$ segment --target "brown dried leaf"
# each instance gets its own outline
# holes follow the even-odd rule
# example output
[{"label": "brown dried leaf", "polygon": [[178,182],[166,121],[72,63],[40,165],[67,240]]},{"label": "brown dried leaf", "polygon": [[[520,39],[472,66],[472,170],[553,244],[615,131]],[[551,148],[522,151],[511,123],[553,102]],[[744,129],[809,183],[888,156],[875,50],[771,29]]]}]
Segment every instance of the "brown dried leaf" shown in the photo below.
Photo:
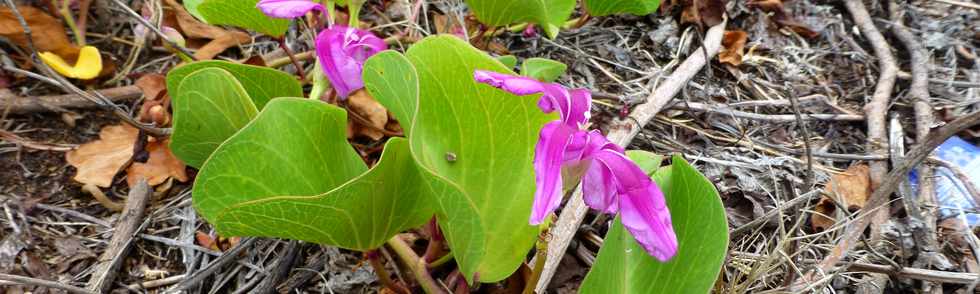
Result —
[{"label": "brown dried leaf", "polygon": [[819,34],[805,25],[795,20],[785,8],[781,0],[753,0],[746,3],[750,7],[755,7],[767,13],[772,13],[772,20],[781,28],[786,28],[798,34],[807,38],[816,38]]},{"label": "brown dried leaf", "polygon": [[683,5],[681,17],[681,22],[684,23],[696,24],[709,27],[720,23],[723,19],[725,12],[725,7],[727,0],[691,0],[679,2]]},{"label": "brown dried leaf", "polygon": [[[836,213],[837,207],[834,203],[835,199],[850,212],[854,212],[859,210],[864,207],[871,192],[871,185],[869,175],[869,166],[866,164],[859,164],[850,167],[842,173],[833,175],[825,188],[826,195],[832,195],[834,199],[830,199],[825,196],[818,203],[814,209],[817,212],[833,217]],[[826,217],[815,214],[811,217],[811,224],[814,229],[819,231],[825,230],[834,224],[833,220]]]},{"label": "brown dried leaf", "polygon": [[166,89],[166,79],[164,75],[158,74],[147,74],[139,78],[134,84],[141,89],[143,93],[146,100],[158,100],[163,97],[160,96]]},{"label": "brown dried leaf", "polygon": [[[77,58],[80,48],[76,46],[70,41],[60,20],[35,7],[23,5],[18,5],[18,10],[27,22],[32,32],[32,38],[36,49],[42,52],[47,51],[53,52],[66,60],[72,61]],[[8,7],[5,6],[0,9],[0,36],[8,39],[20,46],[26,48],[27,46],[27,40],[22,27],[16,16]]]},{"label": "brown dried leaf", "polygon": [[149,74],[141,77],[135,83],[142,91],[145,98],[138,115],[138,119],[143,122],[150,123],[154,123],[158,126],[162,127],[168,125],[171,120],[171,116],[168,111],[170,99],[166,93],[165,76],[158,74]]},{"label": "brown dried leaf", "polygon": [[102,187],[110,187],[113,178],[130,160],[134,151],[134,146],[139,132],[135,127],[124,125],[105,126],[101,131],[99,139],[82,145],[77,149],[66,153],[66,159],[68,163],[76,168],[77,172],[73,179],[78,182],[85,184],[92,184]]},{"label": "brown dried leaf", "polygon": [[747,33],[744,31],[738,30],[736,31],[725,31],[722,43],[723,48],[718,54],[718,58],[721,63],[726,63],[735,66],[742,64],[742,58],[744,53],[744,49],[747,39]]},{"label": "brown dried leaf", "polygon": [[[362,119],[351,118],[352,129],[352,136],[362,136],[377,140],[381,139],[385,134],[379,130],[384,130],[388,122],[388,111],[379,103],[366,91],[362,89],[351,94],[348,98],[348,108],[351,112],[350,116],[356,116]],[[367,122],[369,126],[360,125]]]},{"label": "brown dried leaf", "polygon": [[222,52],[231,47],[251,42],[251,36],[245,32],[227,30],[200,22],[184,9],[182,5],[173,0],[166,0],[167,4],[173,9],[178,24],[183,34],[190,38],[208,39],[212,40],[200,48],[194,53],[194,57],[200,60],[205,60],[212,59]]},{"label": "brown dried leaf", "polygon": [[134,162],[127,170],[127,182],[131,188],[136,183],[139,178],[146,178],[149,184],[153,186],[166,182],[168,179],[173,178],[181,182],[188,182],[188,176],[186,172],[186,165],[170,151],[169,140],[154,141],[147,144],[146,149],[149,154],[149,158],[146,163]]}]

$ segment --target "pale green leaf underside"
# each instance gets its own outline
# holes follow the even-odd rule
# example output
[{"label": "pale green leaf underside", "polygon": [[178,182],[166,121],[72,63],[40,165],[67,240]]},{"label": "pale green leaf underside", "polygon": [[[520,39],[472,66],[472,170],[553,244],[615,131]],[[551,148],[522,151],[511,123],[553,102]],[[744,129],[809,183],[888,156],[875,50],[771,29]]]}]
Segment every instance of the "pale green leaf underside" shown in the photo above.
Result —
[{"label": "pale green leaf underside", "polygon": [[[424,170],[437,180],[444,180],[462,192],[437,198],[440,220],[461,270],[469,280],[477,272],[481,281],[498,281],[512,274],[524,259],[537,234],[537,228],[527,224],[534,188],[534,178],[532,164],[534,146],[541,126],[554,117],[541,113],[536,106],[536,96],[517,97],[473,80],[473,72],[478,69],[512,73],[498,61],[457,38],[449,36],[437,36],[427,38],[411,47],[404,57],[394,52],[381,53],[369,60],[365,67],[365,82],[372,95],[393,112],[401,122],[412,121],[408,129],[413,155]],[[401,85],[405,90],[385,88],[397,84],[417,70],[419,86]],[[417,106],[398,101],[419,90]],[[455,161],[447,160],[447,154],[453,154]],[[399,109],[414,109],[411,113]]]},{"label": "pale green leaf underside", "polygon": [[500,56],[496,57],[496,59],[509,69],[513,70],[516,66],[518,61],[517,58],[513,55],[503,55],[505,56]]},{"label": "pale green leaf underside", "polygon": [[661,1],[659,0],[585,0],[584,2],[587,10],[592,16],[604,16],[613,14],[626,13],[643,16],[655,12],[659,6]]},{"label": "pale green leaf underside", "polygon": [[186,10],[192,15],[202,21],[207,22],[198,10],[198,6],[205,1],[203,0],[183,0],[183,4]]},{"label": "pale green leaf underside", "polygon": [[231,138],[216,151],[198,177],[194,191],[196,208],[224,235],[279,237],[306,241],[358,250],[374,249],[399,232],[421,225],[433,215],[434,209],[427,204],[430,196],[442,197],[444,193],[454,191],[435,183],[420,185],[424,180],[411,157],[406,139],[394,138],[387,143],[379,163],[369,171],[345,138],[346,113],[341,109],[321,102],[304,99],[284,98],[273,100],[252,123]]},{"label": "pale green leaf underside", "polygon": [[[661,168],[652,176],[664,192],[679,244],[678,254],[666,263],[659,262],[643,250],[616,217],[594,264],[580,288],[581,293],[708,293],[717,278],[727,250],[728,240],[728,227],[724,209],[714,186],[680,156],[674,156],[671,166]],[[645,160],[649,153],[630,151],[629,156],[639,163]],[[653,164],[639,164],[647,171],[652,170]]]},{"label": "pale green leaf underside", "polygon": [[544,58],[539,58],[535,57],[526,59],[523,64],[521,70],[521,74],[541,81],[550,82],[556,81],[566,71],[567,65],[558,61]]},{"label": "pale green leaf underside", "polygon": [[557,36],[558,30],[568,18],[576,5],[576,0],[466,0],[469,7],[480,21],[491,26],[503,26],[521,22],[531,22],[539,24],[551,39]]},{"label": "pale green leaf underside", "polygon": [[187,74],[172,92],[174,120],[173,122],[174,132],[171,137],[170,147],[173,153],[190,166],[201,167],[213,150],[251,120],[258,112],[256,107],[242,86],[230,72],[220,68],[210,67],[197,70]]},{"label": "pale green leaf underside", "polygon": [[255,6],[260,0],[208,0],[198,6],[198,10],[203,17],[211,24],[224,25],[230,25],[253,30],[271,36],[282,36],[288,28],[289,24],[289,20],[285,19],[272,18],[265,15]]},{"label": "pale green leaf underside", "polygon": [[269,68],[221,61],[201,61],[183,65],[168,72],[166,82],[172,96],[179,83],[189,74],[204,68],[220,68],[228,71],[240,82],[256,106],[260,110],[272,99],[278,97],[303,97],[302,87],[295,77],[281,71]]}]

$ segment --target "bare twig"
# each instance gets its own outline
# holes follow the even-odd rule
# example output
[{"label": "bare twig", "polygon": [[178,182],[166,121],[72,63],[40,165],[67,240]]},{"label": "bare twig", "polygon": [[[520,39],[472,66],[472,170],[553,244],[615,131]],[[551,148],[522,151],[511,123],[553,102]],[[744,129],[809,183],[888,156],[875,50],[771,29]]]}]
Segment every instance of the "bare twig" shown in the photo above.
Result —
[{"label": "bare twig", "polygon": [[[608,137],[613,142],[621,146],[626,146],[643,128],[650,121],[670,102],[707,63],[709,59],[716,55],[720,49],[722,36],[726,25],[726,21],[709,28],[703,43],[705,50],[699,50],[691,55],[656,89],[652,93],[643,104],[638,105],[630,115],[630,119],[614,122]],[[575,190],[551,231],[552,240],[547,241],[549,245],[546,262],[536,287],[537,293],[542,293],[550,282],[565,252],[574,236],[586,213],[587,209],[582,198],[581,186]]]},{"label": "bare twig", "polygon": [[[797,114],[776,115],[762,114],[741,111],[732,109],[730,106],[722,104],[720,105],[712,105],[696,102],[685,102],[676,104],[671,106],[672,109],[681,109],[710,112],[733,116],[740,118],[773,122],[792,122],[797,121]],[[801,114],[798,120],[803,121],[821,120],[824,121],[861,121],[865,120],[865,116],[861,115],[845,114]]]},{"label": "bare twig", "polygon": [[980,203],[980,188],[978,188],[969,175],[958,166],[952,163],[936,157],[928,157],[927,162],[940,166],[950,171],[961,183],[972,198],[974,203]]},{"label": "bare twig", "polygon": [[190,51],[186,48],[178,44],[172,40],[164,33],[158,28],[142,17],[142,16],[120,0],[113,0],[111,1],[124,10],[127,14],[160,37],[160,39],[167,43],[167,44],[173,48],[177,48],[183,54],[195,61],[198,60],[194,57],[194,53]]},{"label": "bare twig", "polygon": [[792,109],[793,107],[796,122],[799,126],[803,137],[804,147],[804,155],[806,159],[807,171],[805,183],[805,187],[808,189],[813,187],[814,181],[813,160],[812,149],[809,132],[803,119],[797,98],[795,93],[790,93],[789,98],[792,103]]},{"label": "bare twig", "polygon": [[[904,26],[902,13],[897,1],[893,0],[889,3],[889,17],[893,23],[891,30],[909,53],[912,79],[908,93],[912,98],[915,116],[916,142],[923,141],[928,137],[934,118],[930,103],[929,82],[929,67],[930,61],[928,53],[910,30]],[[907,201],[909,218],[912,223],[911,228],[922,253],[918,254],[920,263],[929,264],[939,247],[936,231],[936,215],[931,211],[922,211],[921,207],[931,207],[936,205],[935,184],[933,177],[934,171],[930,165],[923,165],[918,168],[918,178],[919,188],[917,196]],[[936,284],[928,285],[923,286],[934,293],[941,293],[943,288]]]},{"label": "bare twig", "polygon": [[145,179],[139,179],[131,189],[126,200],[125,208],[113,233],[113,237],[96,265],[87,287],[90,291],[101,292],[107,292],[113,283],[119,267],[127,253],[140,225],[144,220],[145,209],[152,194],[152,189]]},{"label": "bare twig", "polygon": [[194,273],[188,273],[188,278],[176,286],[165,293],[177,293],[188,289],[199,284],[214,273],[223,266],[238,259],[241,252],[250,247],[258,239],[253,237],[248,237],[242,239],[237,245],[229,250],[202,269]]},{"label": "bare twig", "polygon": [[98,293],[77,287],[52,281],[16,275],[0,273],[0,281],[9,281],[23,285],[44,287],[63,290],[71,293],[86,294],[93,294]]},{"label": "bare twig", "polygon": [[955,120],[940,128],[934,130],[927,139],[912,149],[903,163],[892,170],[878,188],[874,190],[860,214],[845,230],[841,240],[815,268],[805,275],[794,284],[794,288],[798,289],[807,288],[809,284],[819,280],[821,276],[832,272],[835,267],[859,241],[864,231],[871,223],[871,219],[866,216],[870,213],[883,209],[881,208],[888,203],[888,196],[895,192],[900,183],[905,180],[909,171],[919,163],[926,159],[933,150],[952,136],[961,131],[980,123],[980,112],[974,112]]},{"label": "bare twig", "polygon": [[[889,44],[875,26],[870,15],[861,0],[845,0],[845,5],[857,26],[870,43],[878,62],[880,74],[872,97],[865,107],[867,115],[867,151],[872,154],[887,154],[888,149],[886,116],[898,69]],[[881,161],[869,162],[871,188],[878,190],[888,171],[888,162]],[[888,219],[887,209],[876,212],[873,218],[876,223],[882,223]],[[872,239],[877,238],[878,229],[876,225],[872,229]]]}]

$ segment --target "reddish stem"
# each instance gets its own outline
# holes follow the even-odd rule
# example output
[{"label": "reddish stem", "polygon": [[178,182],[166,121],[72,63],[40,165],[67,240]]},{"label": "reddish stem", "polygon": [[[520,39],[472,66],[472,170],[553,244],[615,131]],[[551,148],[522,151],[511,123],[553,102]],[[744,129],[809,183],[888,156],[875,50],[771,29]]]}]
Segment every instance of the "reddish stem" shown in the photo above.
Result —
[{"label": "reddish stem", "polygon": [[289,58],[290,60],[296,68],[299,76],[302,81],[306,81],[305,73],[303,67],[300,66],[299,61],[295,57],[291,50],[288,47],[285,42],[285,37],[280,37],[277,39],[280,45],[280,48],[282,48]]}]

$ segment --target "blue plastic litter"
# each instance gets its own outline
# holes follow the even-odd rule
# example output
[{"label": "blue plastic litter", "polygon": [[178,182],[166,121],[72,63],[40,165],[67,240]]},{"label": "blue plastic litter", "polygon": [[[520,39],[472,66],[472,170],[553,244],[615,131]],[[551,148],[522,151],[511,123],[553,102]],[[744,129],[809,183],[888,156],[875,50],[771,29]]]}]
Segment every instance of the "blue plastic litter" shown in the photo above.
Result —
[{"label": "blue plastic litter", "polygon": [[[949,170],[941,167],[936,167],[935,174],[937,202],[940,206],[939,214],[940,218],[959,217],[971,226],[980,225],[980,214],[977,214],[977,207],[961,181]],[[952,137],[937,148],[936,153],[937,157],[959,167],[963,172],[967,174],[974,184],[980,184],[980,148],[958,137]],[[916,186],[917,176],[915,170],[909,175],[914,191]]]}]

